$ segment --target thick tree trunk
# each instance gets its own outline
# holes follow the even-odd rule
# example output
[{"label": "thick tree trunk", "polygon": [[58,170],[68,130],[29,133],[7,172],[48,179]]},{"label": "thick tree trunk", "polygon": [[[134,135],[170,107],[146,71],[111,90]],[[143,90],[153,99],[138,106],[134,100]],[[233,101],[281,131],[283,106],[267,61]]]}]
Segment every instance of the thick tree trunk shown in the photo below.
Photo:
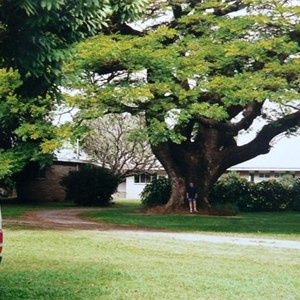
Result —
[{"label": "thick tree trunk", "polygon": [[226,169],[222,168],[222,164],[220,164],[218,155],[214,152],[207,151],[205,154],[197,148],[185,148],[184,144],[179,145],[171,143],[164,143],[153,147],[153,152],[162,164],[166,171],[171,181],[172,189],[171,196],[166,206],[168,208],[178,208],[187,205],[186,192],[186,188],[190,182],[193,182],[198,191],[197,195],[197,203],[199,207],[209,207],[209,193],[212,187],[219,177]]},{"label": "thick tree trunk", "polygon": [[186,183],[184,178],[180,177],[171,177],[171,183],[172,189],[170,198],[166,206],[168,208],[179,208],[183,206],[184,206],[185,199]]},{"label": "thick tree trunk", "polygon": [[189,182],[193,182],[198,190],[198,195],[197,200],[198,204],[205,207],[209,206],[209,194],[213,186],[220,176],[230,167],[253,158],[259,155],[268,153],[270,149],[270,143],[273,138],[279,134],[294,126],[300,126],[300,111],[296,112],[264,126],[254,139],[247,144],[240,146],[237,145],[235,138],[239,130],[248,128],[248,121],[251,124],[255,116],[259,113],[261,106],[254,103],[244,114],[244,119],[238,123],[225,126],[223,123],[214,124],[214,122],[208,122],[196,127],[191,126],[180,129],[184,136],[191,136],[186,141],[180,144],[173,143],[172,141],[161,143],[152,147],[153,152],[165,169],[172,182],[172,191],[171,196],[167,205],[168,208],[175,208],[183,206],[186,201],[185,192]]},{"label": "thick tree trunk", "polygon": [[185,201],[186,179],[186,175],[184,171],[176,161],[176,160],[171,153],[170,143],[163,143],[156,146],[152,148],[153,152],[164,167],[171,181],[172,190],[170,198],[167,204],[167,208],[173,208],[175,209],[183,206]]}]

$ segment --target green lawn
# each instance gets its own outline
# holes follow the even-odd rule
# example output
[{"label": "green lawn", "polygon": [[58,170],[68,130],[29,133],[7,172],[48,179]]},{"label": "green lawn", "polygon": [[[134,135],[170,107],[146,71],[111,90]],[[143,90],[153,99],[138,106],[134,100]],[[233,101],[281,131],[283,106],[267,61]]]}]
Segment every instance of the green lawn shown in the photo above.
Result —
[{"label": "green lawn", "polygon": [[299,250],[292,250],[276,248],[251,247],[215,244],[187,241],[179,241],[169,238],[136,237],[125,232],[93,231],[11,230],[5,229],[5,239],[4,258],[0,270],[0,299],[55,300],[138,299],[215,299],[264,299],[299,299],[300,291],[300,261]]},{"label": "green lawn", "polygon": [[111,223],[149,228],[164,229],[175,231],[183,231],[225,233],[259,235],[275,236],[296,239],[300,239],[300,212],[257,213],[242,213],[236,216],[232,217],[206,216],[194,214],[178,215],[157,215],[145,214],[140,211],[140,202],[117,201],[113,208],[107,208],[102,211],[84,213],[84,216],[92,218],[96,221],[105,221]]},{"label": "green lawn", "polygon": [[14,201],[9,201],[5,200],[7,201],[0,201],[1,206],[2,216],[4,218],[16,218],[21,216],[24,214],[28,211],[42,210],[51,209],[60,209],[73,207],[75,206],[69,203],[54,203],[32,204],[21,204]]},{"label": "green lawn", "polygon": [[[191,241],[182,241],[168,238],[134,235],[130,232],[96,231],[70,231],[38,230],[20,226],[16,229],[7,225],[4,229],[4,242],[3,261],[0,267],[0,299],[52,300],[143,299],[206,299],[221,300],[250,299],[300,299],[300,259],[299,250],[252,246],[242,246]],[[271,237],[283,236],[296,239],[300,238],[299,229],[300,213],[265,214],[242,214],[234,218],[212,217],[197,215],[142,215],[139,202],[118,201],[112,208],[106,208],[93,214],[94,220],[106,220],[114,223],[182,231],[207,231],[215,233],[248,235],[252,234],[267,235]],[[28,210],[69,207],[65,205],[32,206],[20,205],[1,205],[5,217],[19,216]]]}]

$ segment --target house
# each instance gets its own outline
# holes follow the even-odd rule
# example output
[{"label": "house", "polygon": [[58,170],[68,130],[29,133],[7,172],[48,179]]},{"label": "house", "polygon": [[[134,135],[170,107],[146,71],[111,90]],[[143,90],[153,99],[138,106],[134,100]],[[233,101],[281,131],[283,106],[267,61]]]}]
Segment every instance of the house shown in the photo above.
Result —
[{"label": "house", "polygon": [[118,191],[114,197],[114,198],[133,199],[139,199],[141,193],[147,184],[151,182],[154,178],[162,177],[166,177],[167,175],[164,169],[156,169],[158,170],[154,170],[150,173],[135,174],[137,175],[127,177],[125,182],[121,183],[118,188]]},{"label": "house", "polygon": [[[241,177],[246,179],[252,182],[260,182],[264,180],[277,179],[285,175],[291,175],[296,179],[300,179],[300,168],[296,168],[264,167],[255,167],[239,166],[235,166],[231,168],[226,172],[234,172],[238,173]],[[167,176],[166,172],[162,169],[157,170],[151,174],[141,174],[127,177],[125,182],[121,184],[118,188],[118,193],[115,194],[115,198],[130,199],[139,199],[141,193],[147,184],[151,182],[152,179],[162,176]]]},{"label": "house", "polygon": [[[60,183],[63,176],[68,175],[70,171],[74,171],[78,170],[84,166],[91,164],[91,162],[87,160],[73,159],[61,159],[54,161],[52,166],[44,170],[40,170],[36,168],[31,169],[30,172],[26,172],[26,177],[19,182],[17,186],[18,197],[24,201],[32,201],[55,202],[64,201],[65,197],[65,192]],[[292,175],[296,179],[300,178],[300,168],[264,167],[259,167],[242,165],[238,165],[228,169],[228,172],[237,172],[242,177],[253,182],[259,182],[263,180],[277,179],[286,174]],[[151,182],[155,178],[162,177],[166,177],[167,175],[164,169],[157,169],[150,172],[127,177],[125,181],[119,184],[117,191],[114,195],[114,198],[125,199],[139,199],[141,193],[147,184]]]},{"label": "house", "polygon": [[86,165],[91,163],[89,161],[73,159],[59,159],[61,160],[54,161],[52,166],[48,168],[41,170],[36,167],[31,168],[25,172],[21,179],[17,183],[17,190],[18,198],[25,202],[42,202],[55,202],[64,201],[65,197],[65,192],[63,188],[60,183],[61,179],[71,171],[75,171]]},{"label": "house", "polygon": [[[23,180],[23,184],[18,185],[18,193],[20,197],[26,200],[36,200],[48,202],[51,201],[63,201],[65,196],[65,192],[63,188],[60,184],[60,180],[72,170],[78,170],[83,166],[91,163],[86,155],[78,152],[74,159],[74,148],[69,151],[64,151],[57,156],[57,159],[51,167],[43,171],[35,170],[35,174],[30,174]],[[281,151],[282,147],[274,149],[274,155],[263,155],[228,169],[228,172],[235,172],[239,173],[241,177],[245,178],[250,181],[257,182],[270,179],[277,179],[286,174],[292,175],[296,179],[300,178],[300,163],[298,154],[299,148],[298,138],[289,145],[289,140],[285,140],[285,146],[289,146],[295,153],[291,151],[291,155],[284,155],[286,148]],[[139,199],[141,193],[147,184],[154,178],[162,176],[167,176],[166,172],[161,167],[150,172],[127,177],[125,181],[120,184],[117,191],[114,195],[114,198],[127,199]]]},{"label": "house", "polygon": [[278,179],[283,176],[286,175],[290,175],[296,179],[300,179],[300,168],[294,168],[272,167],[274,168],[268,167],[246,167],[236,166],[231,168],[227,171],[235,172],[238,173],[241,177],[245,178],[249,181],[257,183],[266,180],[274,179]]}]

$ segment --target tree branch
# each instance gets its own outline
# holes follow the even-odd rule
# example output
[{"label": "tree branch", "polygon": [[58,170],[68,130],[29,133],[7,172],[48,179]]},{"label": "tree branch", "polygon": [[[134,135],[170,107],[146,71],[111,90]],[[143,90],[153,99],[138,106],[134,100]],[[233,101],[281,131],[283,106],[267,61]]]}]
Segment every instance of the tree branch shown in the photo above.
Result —
[{"label": "tree branch", "polygon": [[264,126],[257,135],[252,141],[242,146],[231,147],[227,149],[229,151],[224,151],[223,155],[227,157],[225,160],[225,164],[229,167],[254,158],[259,155],[269,153],[271,147],[270,144],[273,138],[282,133],[287,132],[290,130],[297,129],[300,125],[300,109],[296,112],[285,116]]},{"label": "tree branch", "polygon": [[230,125],[231,128],[233,132],[237,133],[241,130],[247,130],[252,124],[255,119],[260,115],[261,115],[261,111],[263,104],[263,102],[258,102],[254,100],[255,101],[251,101],[246,107],[243,113],[243,118],[238,122],[234,124]]},{"label": "tree branch", "polygon": [[232,3],[233,2],[229,0],[224,2],[228,2],[228,6],[227,6],[224,8],[222,8],[214,9],[214,13],[212,13],[216,16],[223,16],[233,12],[236,12],[248,6],[242,2],[244,2],[243,0],[239,0]]}]

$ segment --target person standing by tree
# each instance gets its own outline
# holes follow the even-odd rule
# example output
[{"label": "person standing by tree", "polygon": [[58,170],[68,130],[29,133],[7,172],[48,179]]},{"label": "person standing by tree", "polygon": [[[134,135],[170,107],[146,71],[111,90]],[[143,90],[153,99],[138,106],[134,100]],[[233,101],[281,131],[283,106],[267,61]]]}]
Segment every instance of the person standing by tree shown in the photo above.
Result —
[{"label": "person standing by tree", "polygon": [[190,182],[186,192],[186,196],[188,200],[189,203],[190,213],[192,213],[194,209],[194,213],[195,212],[197,212],[196,203],[197,194],[197,190],[194,186],[194,183],[192,182]]}]

